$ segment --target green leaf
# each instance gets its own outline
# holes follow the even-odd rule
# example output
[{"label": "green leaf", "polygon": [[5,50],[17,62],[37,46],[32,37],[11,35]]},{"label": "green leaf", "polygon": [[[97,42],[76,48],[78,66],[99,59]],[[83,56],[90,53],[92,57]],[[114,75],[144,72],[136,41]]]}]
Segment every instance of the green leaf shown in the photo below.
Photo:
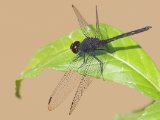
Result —
[{"label": "green leaf", "polygon": [[[98,55],[98,58],[102,60],[104,64],[104,70],[103,74],[104,80],[111,80],[118,83],[127,85],[132,88],[134,88],[156,100],[160,99],[160,74],[158,69],[154,63],[151,59],[138,44],[134,41],[133,41],[131,37],[127,37],[113,42],[108,45],[109,48],[109,52],[104,54]],[[16,83],[16,96],[20,98],[20,92],[19,94],[20,87],[22,80],[39,75],[41,71],[47,68],[51,68],[56,70],[67,71],[67,68],[69,64],[76,55],[75,53],[74,55],[70,49],[71,42],[72,43],[77,40],[82,41],[85,37],[82,33],[80,29],[79,29],[54,41],[47,45],[46,45],[38,50],[37,52],[33,57],[30,63],[21,75],[17,78]],[[100,25],[101,32],[104,38],[110,38],[118,35],[123,33],[119,30],[109,25],[103,24]],[[95,71],[89,71],[88,74],[90,76],[97,77],[95,73]],[[95,59],[93,62],[93,66],[99,66],[98,62]],[[76,71],[83,75],[83,70],[79,70],[81,71]],[[74,69],[76,69],[80,66],[76,65],[75,64]],[[149,32],[145,33],[140,34],[142,35],[149,34]],[[81,62],[80,60],[79,65]]]},{"label": "green leaf", "polygon": [[[117,114],[114,118],[113,120],[138,120],[138,119],[143,113],[143,111],[139,111],[141,112],[132,113],[124,114]],[[145,119],[144,118],[144,120],[145,120]]]},{"label": "green leaf", "polygon": [[130,113],[125,115],[121,115],[121,114],[115,116],[114,120],[159,120],[160,118],[160,101],[156,101],[156,102],[149,106],[145,108],[146,109],[138,112],[132,113]]},{"label": "green leaf", "polygon": [[150,106],[145,109],[143,113],[138,119],[139,120],[159,120],[160,118],[160,101],[158,101],[156,102]]}]

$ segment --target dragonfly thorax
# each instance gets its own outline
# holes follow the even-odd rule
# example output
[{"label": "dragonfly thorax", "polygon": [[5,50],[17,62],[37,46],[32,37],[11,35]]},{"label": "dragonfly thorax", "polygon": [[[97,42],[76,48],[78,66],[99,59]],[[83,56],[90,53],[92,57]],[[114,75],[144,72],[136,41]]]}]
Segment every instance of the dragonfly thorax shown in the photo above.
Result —
[{"label": "dragonfly thorax", "polygon": [[89,52],[93,52],[99,48],[103,47],[104,45],[104,43],[100,40],[97,38],[90,38],[88,37],[84,39],[80,45],[80,51],[83,52],[87,52],[85,53]]}]

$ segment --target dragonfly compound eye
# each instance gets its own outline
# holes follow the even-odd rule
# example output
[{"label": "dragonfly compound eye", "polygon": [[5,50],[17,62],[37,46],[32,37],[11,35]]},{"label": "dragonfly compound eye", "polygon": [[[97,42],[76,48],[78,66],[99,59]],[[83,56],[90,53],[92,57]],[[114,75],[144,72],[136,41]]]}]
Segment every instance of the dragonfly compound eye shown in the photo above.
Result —
[{"label": "dragonfly compound eye", "polygon": [[75,42],[71,44],[70,49],[71,49],[74,54],[75,52],[75,54],[79,52],[80,46],[80,42],[79,41],[75,41]]}]

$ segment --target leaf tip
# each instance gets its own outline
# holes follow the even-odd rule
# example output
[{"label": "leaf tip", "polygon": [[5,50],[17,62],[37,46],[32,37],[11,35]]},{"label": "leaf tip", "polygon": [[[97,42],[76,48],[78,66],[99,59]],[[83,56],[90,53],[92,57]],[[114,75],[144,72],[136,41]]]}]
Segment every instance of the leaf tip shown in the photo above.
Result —
[{"label": "leaf tip", "polygon": [[21,83],[23,79],[21,78],[17,78],[15,82],[16,87],[15,88],[15,96],[20,99],[21,98],[20,91]]}]

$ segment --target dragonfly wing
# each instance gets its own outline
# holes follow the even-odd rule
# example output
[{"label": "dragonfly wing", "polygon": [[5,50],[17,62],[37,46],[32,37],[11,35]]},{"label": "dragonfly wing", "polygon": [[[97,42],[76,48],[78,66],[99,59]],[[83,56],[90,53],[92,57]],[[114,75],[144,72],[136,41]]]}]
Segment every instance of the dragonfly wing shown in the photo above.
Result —
[{"label": "dragonfly wing", "polygon": [[69,115],[71,115],[73,111],[76,107],[82,96],[84,91],[86,90],[92,81],[92,79],[87,79],[87,77],[83,77],[81,80],[75,95],[70,109]]},{"label": "dragonfly wing", "polygon": [[87,63],[89,63],[85,65],[83,76],[80,82],[76,92],[73,100],[71,106],[70,110],[69,115],[71,115],[73,111],[76,107],[82,96],[84,92],[88,87],[92,81],[92,79],[88,77],[87,76],[87,72],[91,70],[92,70],[92,65],[90,63],[92,62],[93,58],[89,59],[87,59]]},{"label": "dragonfly wing", "polygon": [[85,19],[83,17],[77,8],[73,5],[72,6],[72,7],[76,15],[80,26],[83,33],[86,37],[95,37],[96,36],[96,32],[94,28],[90,25],[89,25]]},{"label": "dragonfly wing", "polygon": [[[53,110],[61,104],[67,97],[72,90],[79,84],[80,80],[79,80],[74,77],[73,76],[73,72],[71,67],[70,66],[70,70],[64,74],[64,75],[55,89],[51,95],[48,103],[48,110],[51,110],[49,111]],[[74,64],[72,62],[72,68]]]},{"label": "dragonfly wing", "polygon": [[103,39],[103,37],[100,30],[99,23],[98,12],[97,5],[96,8],[96,37],[100,39]]}]

